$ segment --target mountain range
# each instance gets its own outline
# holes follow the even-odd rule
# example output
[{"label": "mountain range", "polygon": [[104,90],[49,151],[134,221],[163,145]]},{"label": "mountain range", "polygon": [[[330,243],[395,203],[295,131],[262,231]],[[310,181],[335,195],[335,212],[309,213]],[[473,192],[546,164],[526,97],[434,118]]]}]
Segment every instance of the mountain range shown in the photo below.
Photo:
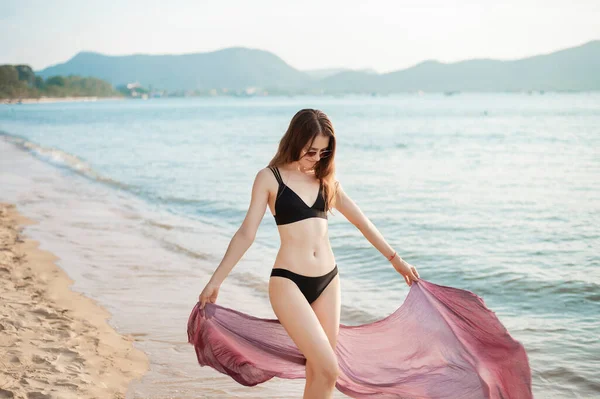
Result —
[{"label": "mountain range", "polygon": [[212,89],[238,91],[253,88],[270,91],[316,93],[386,93],[419,91],[432,92],[463,91],[579,91],[600,90],[600,39],[582,45],[546,54],[514,60],[474,59],[451,63],[428,60],[406,69],[380,74],[370,70],[355,71],[342,68],[338,69],[303,71],[296,69],[271,52],[240,47],[229,48],[210,52],[178,55],[136,55],[112,56],[91,52],[81,52],[66,62],[49,67],[35,73],[45,78],[56,75],[75,75],[100,78],[116,86],[138,81],[142,86],[174,91],[207,91]]}]

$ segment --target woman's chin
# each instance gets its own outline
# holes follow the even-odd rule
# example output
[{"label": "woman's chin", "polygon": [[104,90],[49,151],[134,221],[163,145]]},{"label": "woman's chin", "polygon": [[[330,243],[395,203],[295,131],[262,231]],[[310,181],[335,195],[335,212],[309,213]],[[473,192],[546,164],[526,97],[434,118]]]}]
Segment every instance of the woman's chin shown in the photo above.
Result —
[{"label": "woman's chin", "polygon": [[316,165],[316,163],[312,164],[307,164],[303,163],[299,165],[301,171],[312,171]]}]

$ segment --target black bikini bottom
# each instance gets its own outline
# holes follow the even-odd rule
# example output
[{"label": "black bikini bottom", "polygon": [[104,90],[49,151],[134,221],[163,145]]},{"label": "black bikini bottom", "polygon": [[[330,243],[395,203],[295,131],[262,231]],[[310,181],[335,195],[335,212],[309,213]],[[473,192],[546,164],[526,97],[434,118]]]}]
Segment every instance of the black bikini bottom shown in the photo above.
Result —
[{"label": "black bikini bottom", "polygon": [[332,270],[326,274],[321,276],[306,276],[298,274],[286,269],[280,268],[276,268],[272,269],[271,276],[275,276],[287,278],[293,281],[298,287],[309,303],[314,302],[321,294],[338,273],[337,263]]}]

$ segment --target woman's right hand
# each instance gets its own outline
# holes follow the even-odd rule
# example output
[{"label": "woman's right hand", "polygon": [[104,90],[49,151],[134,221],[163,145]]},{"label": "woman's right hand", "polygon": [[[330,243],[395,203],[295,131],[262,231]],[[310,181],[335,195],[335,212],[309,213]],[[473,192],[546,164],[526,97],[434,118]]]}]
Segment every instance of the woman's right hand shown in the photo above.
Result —
[{"label": "woman's right hand", "polygon": [[200,308],[202,310],[207,302],[215,303],[217,298],[220,285],[209,281],[199,296]]}]

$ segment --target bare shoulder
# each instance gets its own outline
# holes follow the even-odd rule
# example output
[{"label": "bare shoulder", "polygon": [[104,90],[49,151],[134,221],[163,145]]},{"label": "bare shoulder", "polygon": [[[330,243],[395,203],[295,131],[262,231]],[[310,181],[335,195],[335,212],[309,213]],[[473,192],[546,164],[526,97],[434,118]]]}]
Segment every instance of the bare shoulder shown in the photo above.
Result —
[{"label": "bare shoulder", "polygon": [[270,190],[274,187],[277,187],[277,181],[273,173],[269,168],[270,167],[266,167],[259,170],[256,175],[255,180],[255,185],[258,185]]},{"label": "bare shoulder", "polygon": [[343,187],[340,181],[336,178],[333,182],[333,186],[335,191],[336,196],[340,197],[339,196],[344,193]]},{"label": "bare shoulder", "polygon": [[265,181],[265,182],[269,181],[274,178],[273,172],[271,171],[269,167],[266,167],[259,170],[256,175],[256,180]]},{"label": "bare shoulder", "polygon": [[347,194],[345,192],[341,183],[338,179],[335,179],[333,184],[335,192],[335,198],[336,198],[334,207],[339,210],[342,210],[339,208],[343,208],[348,198]]}]

